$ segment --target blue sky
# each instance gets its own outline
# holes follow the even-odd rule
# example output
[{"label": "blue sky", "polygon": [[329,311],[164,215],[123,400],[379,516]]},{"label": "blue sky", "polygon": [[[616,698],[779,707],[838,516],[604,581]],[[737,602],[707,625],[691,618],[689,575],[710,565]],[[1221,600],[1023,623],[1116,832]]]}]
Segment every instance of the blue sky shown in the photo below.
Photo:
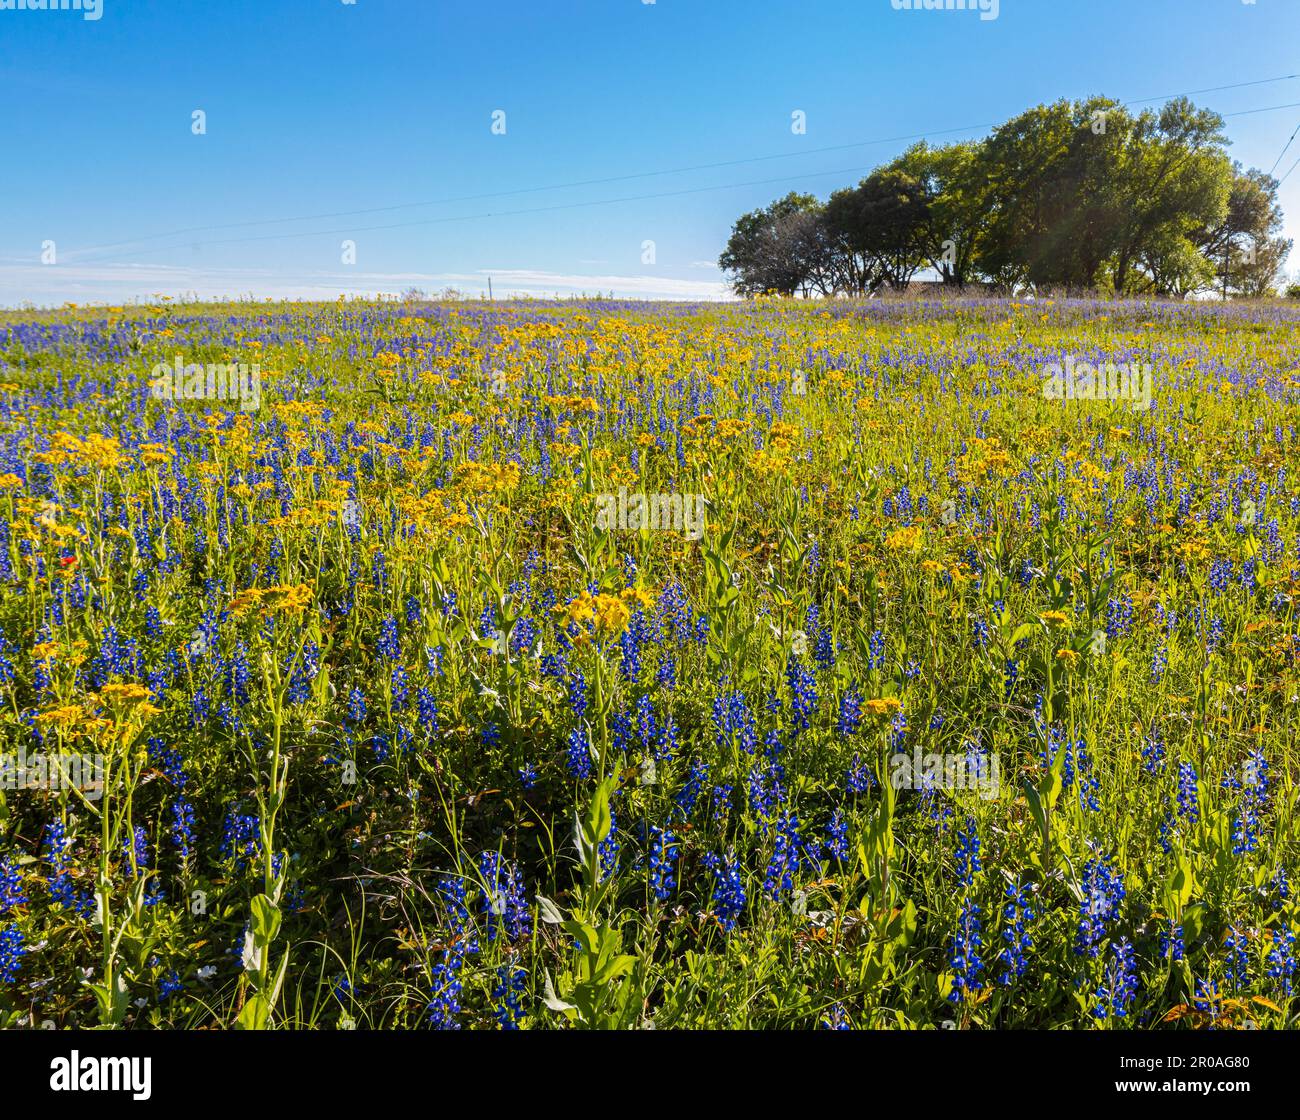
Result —
[{"label": "blue sky", "polygon": [[[114,302],[153,295],[319,297],[445,287],[543,294],[607,291],[641,297],[718,298],[725,290],[715,262],[735,217],[794,188],[824,195],[899,152],[908,140],[819,150],[920,133],[941,140],[972,137],[1034,103],[1098,93],[1132,101],[1300,73],[1300,0],[1000,0],[996,20],[965,12],[895,11],[890,0],[527,0],[507,3],[398,0],[102,0],[99,20],[75,11],[0,10],[0,135],[5,184],[0,212],[0,305]],[[1300,121],[1299,106],[1226,117],[1233,157],[1268,170]],[[1300,102],[1300,78],[1195,95],[1194,100],[1228,115]],[[1282,187],[1289,234],[1300,242],[1299,168]],[[1277,168],[1280,176],[1300,157],[1299,135]],[[342,264],[344,240],[355,241],[355,264]],[[206,134],[193,133],[193,111],[206,113]],[[791,132],[795,110],[806,113],[806,133]],[[505,135],[491,131],[496,110],[505,111]],[[46,241],[54,241],[55,264],[40,263]]]}]

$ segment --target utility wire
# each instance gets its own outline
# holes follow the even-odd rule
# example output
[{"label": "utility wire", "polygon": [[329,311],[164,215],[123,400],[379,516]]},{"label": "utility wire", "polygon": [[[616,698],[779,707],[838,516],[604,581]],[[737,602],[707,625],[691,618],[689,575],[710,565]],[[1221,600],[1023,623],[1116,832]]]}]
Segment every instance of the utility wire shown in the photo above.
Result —
[{"label": "utility wire", "polygon": [[[351,226],[332,229],[217,239],[191,244],[201,246],[235,244],[391,230],[503,217],[553,212],[637,201],[644,201],[763,185],[831,176],[850,175],[871,170],[871,165],[851,167],[716,185],[537,207],[426,219],[359,227]],[[104,257],[85,258],[78,263],[94,263],[104,260],[186,248],[185,243],[133,250]],[[1300,107],[1300,103],[1293,103],[1279,108]],[[1261,109],[1242,112],[1268,111]]]},{"label": "utility wire", "polygon": [[1297,134],[1300,134],[1300,123],[1296,128],[1286,142],[1274,163],[1267,173],[1271,176],[1295,138]]},{"label": "utility wire", "polygon": [[[103,250],[200,232],[213,232],[231,229],[359,216],[470,201],[478,201],[587,186],[601,185],[701,170],[709,170],[760,162],[841,151],[856,148],[994,128],[996,123],[975,125],[832,145],[792,152],[780,153],[561,183],[450,197],[420,202],[270,219],[187,227],[160,234],[150,235],[70,251],[64,256],[68,260],[83,260],[82,254],[97,253]],[[1122,102],[1123,105],[1135,105],[1204,93],[1275,83],[1300,77],[1300,73],[1281,76]],[[1222,115],[1233,116],[1294,106],[1299,103],[1288,106],[1275,106]],[[214,241],[199,244],[217,244],[226,242]],[[106,259],[93,256],[90,261]]]}]

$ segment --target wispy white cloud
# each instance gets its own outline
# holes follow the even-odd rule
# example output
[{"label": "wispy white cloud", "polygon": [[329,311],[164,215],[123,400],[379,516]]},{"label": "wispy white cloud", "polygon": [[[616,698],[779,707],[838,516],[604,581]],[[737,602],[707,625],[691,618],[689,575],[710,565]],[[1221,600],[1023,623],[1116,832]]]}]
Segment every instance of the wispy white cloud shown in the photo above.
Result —
[{"label": "wispy white cloud", "polygon": [[488,269],[481,272],[492,275],[494,286],[500,281],[526,294],[557,292],[571,294],[576,292],[596,294],[612,291],[619,297],[706,300],[724,300],[732,298],[727,285],[717,282],[645,275],[630,276],[565,274],[535,270],[511,269]]},{"label": "wispy white cloud", "polygon": [[398,294],[414,286],[432,295],[449,286],[474,296],[486,292],[490,276],[495,297],[614,293],[615,297],[678,300],[725,300],[733,297],[724,283],[646,275],[574,274],[515,268],[481,269],[466,273],[366,272],[355,269],[288,274],[271,270],[214,269],[152,264],[58,264],[47,266],[13,259],[0,261],[0,307],[55,306],[65,303],[128,303],[166,294],[174,298],[211,299],[236,298],[313,300]]}]

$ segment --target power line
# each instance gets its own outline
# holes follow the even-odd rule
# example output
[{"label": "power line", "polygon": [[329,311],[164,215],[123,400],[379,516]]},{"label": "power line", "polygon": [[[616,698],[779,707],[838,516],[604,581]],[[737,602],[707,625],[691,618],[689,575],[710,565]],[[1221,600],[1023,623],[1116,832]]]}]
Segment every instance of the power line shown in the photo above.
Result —
[{"label": "power line", "polygon": [[542,213],[635,201],[642,201],[762,185],[801,179],[854,174],[870,170],[873,165],[860,166],[709,186],[538,207],[435,218],[361,227],[351,226],[332,229],[211,240],[187,245],[183,243],[129,251],[104,257],[84,258],[78,263],[93,263],[114,258],[199,246],[232,244],[379,231],[519,215]]},{"label": "power line", "polygon": [[[538,207],[435,218],[361,227],[351,226],[332,229],[217,239],[191,244],[201,246],[233,244],[391,230],[503,217],[552,212],[636,201],[644,201],[718,191],[830,176],[849,175],[871,170],[871,164],[854,167],[804,173],[709,186]],[[128,251],[111,257],[128,257],[155,252],[187,248],[185,243]],[[80,263],[96,263],[110,257],[84,258]],[[1269,110],[1259,109],[1224,115],[1241,115]],[[1300,108],[1298,102],[1272,108]]]},{"label": "power line", "polygon": [[[997,127],[996,122],[874,139],[773,154],[547,185],[449,197],[419,202],[289,217],[197,226],[74,250],[65,255],[65,259],[76,260],[83,254],[193,233],[366,215],[470,201],[476,201],[649,178],[848,150],[854,148],[915,140]],[[1121,102],[1125,105],[1136,105],[1205,93],[1269,84],[1298,78],[1300,73],[1280,76]],[[1276,106],[1244,112],[1253,113],[1294,106],[1300,102],[1287,106]],[[1222,116],[1237,116],[1245,113],[1231,113]],[[223,242],[202,242],[209,245]]]},{"label": "power line", "polygon": [[1274,163],[1267,173],[1271,176],[1295,138],[1297,134],[1300,134],[1300,123],[1296,128],[1286,142]]},{"label": "power line", "polygon": [[993,126],[985,124],[975,125],[801,150],[797,152],[781,153],[614,176],[572,181],[547,185],[448,197],[420,202],[290,217],[191,227],[72,251],[67,256],[169,237],[190,233],[346,217],[513,196],[612,183],[704,170],[710,170],[753,163],[847,150],[852,148],[922,139],[927,137],[979,130]]}]

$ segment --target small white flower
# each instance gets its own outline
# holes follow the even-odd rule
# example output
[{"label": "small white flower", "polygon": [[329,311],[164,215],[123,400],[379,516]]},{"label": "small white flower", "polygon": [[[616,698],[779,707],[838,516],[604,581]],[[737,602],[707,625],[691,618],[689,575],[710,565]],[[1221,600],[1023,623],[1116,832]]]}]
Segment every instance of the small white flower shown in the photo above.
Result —
[{"label": "small white flower", "polygon": [[808,642],[806,633],[802,630],[795,630],[792,637],[792,642],[791,649],[793,654],[797,656],[802,657],[806,655],[808,651]]}]

